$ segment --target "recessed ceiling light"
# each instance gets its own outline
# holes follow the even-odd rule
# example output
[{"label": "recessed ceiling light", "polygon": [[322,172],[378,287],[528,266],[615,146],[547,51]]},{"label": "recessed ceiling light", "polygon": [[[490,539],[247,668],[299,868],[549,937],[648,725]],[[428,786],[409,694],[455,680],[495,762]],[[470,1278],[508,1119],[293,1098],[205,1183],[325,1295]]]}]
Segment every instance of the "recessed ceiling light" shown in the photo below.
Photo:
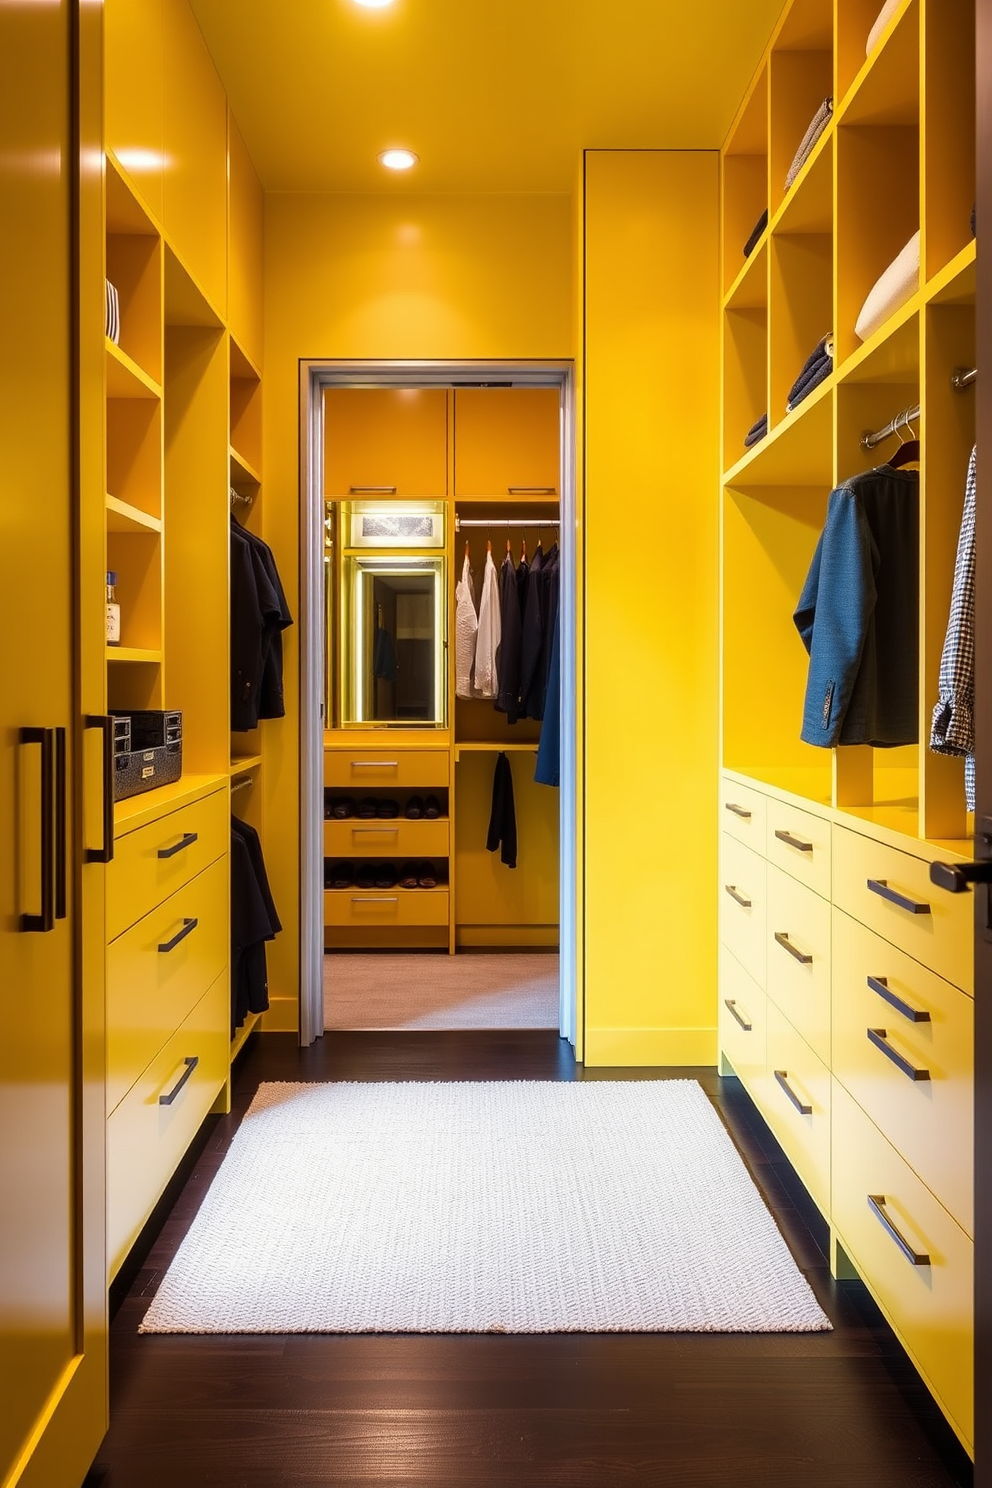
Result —
[{"label": "recessed ceiling light", "polygon": [[395,148],[382,151],[377,157],[378,161],[385,167],[392,170],[403,171],[412,167],[419,161],[419,156],[409,150]]},{"label": "recessed ceiling light", "polygon": [[393,2],[393,0],[356,0],[356,3],[365,8],[369,8],[373,9],[380,8],[384,8]]}]

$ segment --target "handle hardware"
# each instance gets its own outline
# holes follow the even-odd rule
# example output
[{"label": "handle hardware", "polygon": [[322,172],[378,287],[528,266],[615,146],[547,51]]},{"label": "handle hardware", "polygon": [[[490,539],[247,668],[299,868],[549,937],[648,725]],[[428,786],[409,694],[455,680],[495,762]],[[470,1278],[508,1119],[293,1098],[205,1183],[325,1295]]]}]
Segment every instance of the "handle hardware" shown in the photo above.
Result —
[{"label": "handle hardware", "polygon": [[752,812],[748,809],[732,802],[725,802],[725,809],[735,815],[744,820],[752,820]]},{"label": "handle hardware", "polygon": [[399,827],[352,827],[352,835],[399,835]]},{"label": "handle hardware", "polygon": [[183,918],[183,928],[167,942],[159,944],[157,948],[159,953],[168,954],[173,950],[198,927],[198,918]]},{"label": "handle hardware", "polygon": [[741,1028],[746,1032],[752,1032],[752,1023],[737,1010],[737,1002],[733,999],[725,999],[725,1005]]},{"label": "handle hardware", "polygon": [[167,848],[159,848],[157,853],[158,859],[169,859],[188,848],[198,840],[198,832],[185,832],[179,842]]},{"label": "handle hardware", "polygon": [[353,495],[368,494],[393,495],[397,494],[397,487],[394,485],[384,485],[378,486],[374,485],[358,486],[353,485],[349,487],[349,493]]},{"label": "handle hardware", "polygon": [[884,1195],[867,1195],[868,1204],[887,1232],[910,1263],[916,1267],[927,1267],[931,1265],[930,1254],[916,1252],[885,1212],[886,1199]]},{"label": "handle hardware", "polygon": [[929,1069],[916,1067],[906,1058],[897,1051],[888,1041],[887,1030],[868,1028],[866,1032],[869,1041],[885,1055],[895,1066],[911,1080],[915,1082],[930,1081],[931,1077]]},{"label": "handle hardware", "polygon": [[103,801],[102,805],[103,843],[99,849],[86,848],[84,855],[85,862],[107,864],[114,859],[114,807],[113,788],[114,784],[113,729],[113,720],[110,716],[87,715],[84,721],[84,728],[101,730],[103,743]]},{"label": "handle hardware", "polygon": [[897,1011],[910,1021],[915,1023],[930,1022],[931,1018],[929,1011],[913,1008],[889,988],[887,978],[877,978],[869,975],[866,980],[869,988],[882,998]]},{"label": "handle hardware", "polygon": [[388,903],[399,903],[399,896],[393,895],[391,896],[352,896],[351,902],[355,904]]},{"label": "handle hardware", "polygon": [[351,769],[399,769],[399,761],[366,761],[354,760],[350,762]]},{"label": "handle hardware", "polygon": [[519,486],[507,486],[507,492],[511,495],[545,495],[552,496],[557,494],[557,488],[554,486],[530,486],[523,485]]},{"label": "handle hardware", "polygon": [[966,891],[970,885],[975,884],[992,882],[992,861],[982,860],[965,864],[953,864],[936,861],[930,864],[930,879],[932,883],[950,893],[961,893]]},{"label": "handle hardware", "polygon": [[900,893],[891,887],[886,880],[878,879],[867,879],[867,886],[870,891],[912,914],[917,915],[931,915],[931,907],[928,902],[916,901]]},{"label": "handle hardware", "polygon": [[171,1091],[159,1097],[159,1105],[170,1106],[176,1099],[198,1066],[199,1056],[186,1056],[183,1062],[185,1067],[183,1072],[176,1084]]},{"label": "handle hardware", "polygon": [[65,919],[67,914],[67,766],[66,731],[63,726],[55,729],[55,882],[54,886],[55,900],[55,919]]},{"label": "handle hardware", "polygon": [[775,941],[793,957],[798,962],[805,965],[813,964],[813,955],[802,952],[791,942],[788,933],[775,932],[774,937]]},{"label": "handle hardware", "polygon": [[20,930],[26,933],[47,933],[54,929],[55,913],[54,823],[55,813],[53,769],[56,729],[40,727],[22,727],[19,732],[20,745],[39,745],[41,750],[40,851],[40,913],[21,913]]},{"label": "handle hardware", "polygon": [[797,837],[787,831],[781,830],[775,830],[775,837],[787,845],[799,851],[812,854],[814,851],[814,844],[803,839]]},{"label": "handle hardware", "polygon": [[776,1080],[798,1112],[803,1115],[812,1115],[812,1106],[804,1102],[791,1087],[788,1081],[788,1072],[784,1070],[775,1070],[774,1075]]},{"label": "handle hardware", "polygon": [[752,907],[752,901],[738,892],[736,885],[727,884],[725,888],[726,893],[742,908],[749,909]]}]

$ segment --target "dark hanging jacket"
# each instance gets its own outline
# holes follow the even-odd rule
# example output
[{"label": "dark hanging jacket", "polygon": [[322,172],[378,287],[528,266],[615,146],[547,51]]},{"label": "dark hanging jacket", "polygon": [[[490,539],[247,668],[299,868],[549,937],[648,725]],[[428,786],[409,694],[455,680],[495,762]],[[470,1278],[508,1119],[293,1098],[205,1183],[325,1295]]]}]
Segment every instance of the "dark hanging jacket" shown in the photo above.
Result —
[{"label": "dark hanging jacket", "polygon": [[265,944],[282,929],[270,891],[258,833],[248,824],[232,816],[231,829],[231,965],[232,1034],[245,1020],[247,1014],[265,1011],[269,1006]]},{"label": "dark hanging jacket", "polygon": [[491,815],[487,838],[487,848],[491,853],[500,850],[502,862],[511,869],[516,868],[517,852],[517,837],[511,768],[506,753],[500,752],[497,756],[494,774]]},{"label": "dark hanging jacket", "polygon": [[544,636],[543,629],[542,597],[544,557],[540,543],[530,564],[522,613],[521,670],[520,686],[521,716],[540,719],[544,681],[541,675]]},{"label": "dark hanging jacket", "polygon": [[552,639],[547,677],[546,698],[534,778],[535,782],[558,788],[560,781],[560,722],[561,700],[560,669],[560,615],[559,592],[556,584],[553,595],[554,609],[550,624]]},{"label": "dark hanging jacket", "polygon": [[508,551],[500,570],[500,598],[501,638],[497,653],[498,690],[493,707],[507,715],[508,722],[516,723],[520,715],[519,708],[522,630],[517,572],[514,568],[512,557]]},{"label": "dark hanging jacket", "polygon": [[282,647],[281,631],[293,623],[271,549],[260,539],[243,528],[231,517],[231,729],[237,732],[255,728],[260,718],[284,717]]}]

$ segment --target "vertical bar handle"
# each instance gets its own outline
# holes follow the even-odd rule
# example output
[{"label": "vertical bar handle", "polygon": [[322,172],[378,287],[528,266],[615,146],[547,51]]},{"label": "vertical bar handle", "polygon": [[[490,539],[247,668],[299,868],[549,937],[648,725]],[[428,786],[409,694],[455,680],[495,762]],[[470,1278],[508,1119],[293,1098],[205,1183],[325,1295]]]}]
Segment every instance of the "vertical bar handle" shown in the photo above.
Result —
[{"label": "vertical bar handle", "polygon": [[20,928],[23,933],[46,933],[53,930],[55,917],[54,826],[54,796],[53,765],[55,729],[34,727],[21,727],[19,735],[21,745],[39,745],[41,750],[40,857],[40,913],[21,913]]},{"label": "vertical bar handle", "polygon": [[114,775],[114,745],[113,718],[101,715],[86,715],[84,725],[86,729],[97,729],[101,731],[103,742],[103,800],[102,804],[103,842],[100,849],[85,849],[84,860],[88,863],[110,863],[114,858],[114,801],[113,797]]},{"label": "vertical bar handle", "polygon": [[56,919],[65,919],[67,914],[67,764],[66,731],[64,727],[58,727],[55,731],[55,852],[54,911]]}]

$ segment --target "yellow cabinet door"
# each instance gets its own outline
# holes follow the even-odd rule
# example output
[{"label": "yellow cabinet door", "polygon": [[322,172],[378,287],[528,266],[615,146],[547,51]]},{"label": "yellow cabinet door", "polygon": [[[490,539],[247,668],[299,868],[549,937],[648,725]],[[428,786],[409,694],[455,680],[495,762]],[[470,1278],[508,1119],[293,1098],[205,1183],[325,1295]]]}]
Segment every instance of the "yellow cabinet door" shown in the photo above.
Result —
[{"label": "yellow cabinet door", "polygon": [[768,861],[828,899],[831,893],[831,826],[829,822],[811,813],[771,798],[767,810],[766,849]]},{"label": "yellow cabinet door", "polygon": [[107,940],[111,941],[227,851],[230,835],[227,789],[223,789],[117,838],[107,877]]},{"label": "yellow cabinet door", "polygon": [[423,889],[345,890],[327,890],[324,895],[324,926],[374,930],[393,927],[447,926],[449,917],[449,893],[447,887],[430,890]]},{"label": "yellow cabinet door", "polygon": [[766,818],[767,798],[759,792],[728,778],[721,780],[721,829],[763,857],[766,851]]},{"label": "yellow cabinet door", "polygon": [[487,389],[457,389],[455,395],[455,495],[460,497],[485,496],[521,500],[553,499],[560,493],[560,419],[558,390],[537,388]]},{"label": "yellow cabinet door", "polygon": [[330,388],[324,394],[325,467],[324,494],[328,497],[437,497],[447,495],[447,395],[444,389]]},{"label": "yellow cabinet door", "polygon": [[359,819],[326,820],[324,824],[324,857],[346,859],[350,857],[404,858],[438,859],[447,858],[449,851],[449,823],[447,819],[424,820],[365,821]]},{"label": "yellow cabinet door", "polygon": [[766,1055],[766,995],[726,947],[721,945],[719,967],[719,1048],[752,1096],[758,1095],[765,1075]]},{"label": "yellow cabinet door", "polygon": [[828,902],[781,870],[768,864],[767,974],[766,987],[768,994],[825,1064],[830,1061],[831,981],[831,908]]},{"label": "yellow cabinet door", "polygon": [[759,1108],[814,1201],[825,1216],[829,1213],[831,1158],[831,1084],[829,1070],[770,999],[767,1004],[766,1069],[759,1090]]},{"label": "yellow cabinet door", "polygon": [[324,749],[324,783],[326,787],[335,788],[343,795],[359,796],[366,790],[392,788],[410,790],[448,787],[450,774],[449,753],[445,750],[404,750],[387,748],[350,750]]},{"label": "yellow cabinet door", "polygon": [[721,839],[719,911],[720,938],[759,985],[764,986],[766,970],[767,897],[765,860],[725,833]]}]

